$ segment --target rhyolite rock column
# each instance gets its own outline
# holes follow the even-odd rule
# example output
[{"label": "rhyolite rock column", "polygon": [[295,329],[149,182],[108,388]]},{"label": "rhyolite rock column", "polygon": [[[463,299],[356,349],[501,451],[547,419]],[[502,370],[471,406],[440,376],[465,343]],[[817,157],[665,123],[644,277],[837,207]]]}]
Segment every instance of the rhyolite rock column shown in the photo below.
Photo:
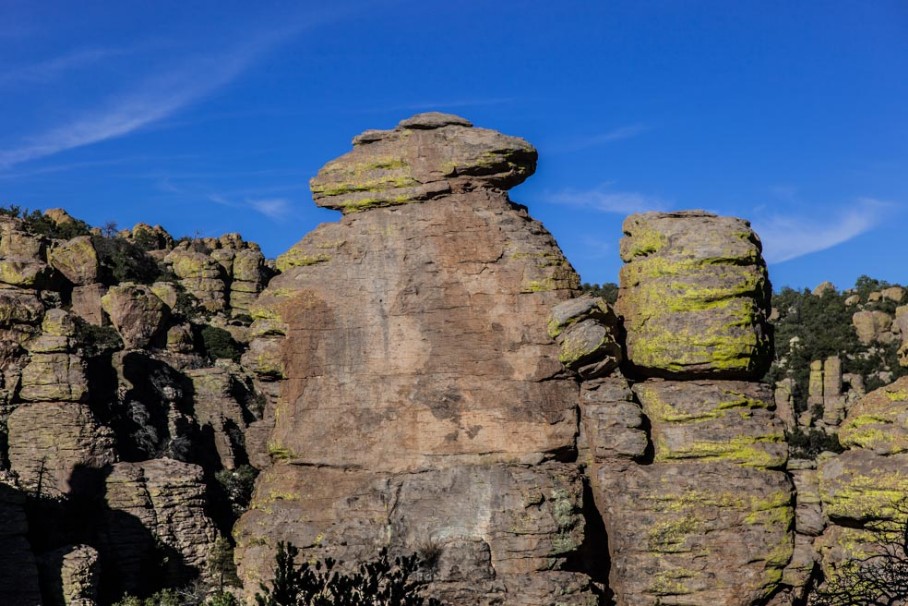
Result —
[{"label": "rhyolite rock column", "polygon": [[[544,228],[508,199],[506,191],[533,173],[537,152],[524,140],[477,127],[454,115],[424,114],[404,121],[390,131],[369,131],[355,138],[353,151],[327,164],[310,183],[317,204],[344,212],[341,221],[322,225],[276,261],[283,273],[273,279],[251,310],[253,332],[271,341],[259,367],[274,366],[273,378],[284,377],[267,445],[272,463],[259,475],[251,508],[234,529],[240,573],[249,592],[270,574],[277,541],[291,541],[309,558],[329,556],[351,563],[374,558],[384,545],[394,553],[432,553],[435,564],[427,570],[430,592],[452,604],[596,604],[589,577],[573,565],[584,542],[583,480],[575,460],[577,384],[560,366],[558,346],[547,335],[546,319],[552,306],[576,293],[577,276]],[[281,343],[280,360],[267,361],[275,342]]]},{"label": "rhyolite rock column", "polygon": [[771,340],[767,320],[771,291],[759,240],[747,221],[731,217],[720,217],[700,210],[669,213],[654,212],[631,215],[624,222],[620,252],[625,264],[621,270],[617,311],[623,318],[627,336],[626,345],[631,366],[645,376],[731,378],[759,379],[771,361]]},{"label": "rhyolite rock column", "polygon": [[756,382],[769,363],[772,337],[767,325],[769,286],[758,238],[745,221],[698,211],[634,214],[625,221],[621,252],[624,262],[616,308],[624,327],[626,360],[609,375],[582,379],[580,452],[608,535],[608,584],[619,606],[714,604],[756,606],[787,590],[785,572],[794,551],[792,485],[784,469],[788,455],[781,421],[775,416],[772,389]]}]

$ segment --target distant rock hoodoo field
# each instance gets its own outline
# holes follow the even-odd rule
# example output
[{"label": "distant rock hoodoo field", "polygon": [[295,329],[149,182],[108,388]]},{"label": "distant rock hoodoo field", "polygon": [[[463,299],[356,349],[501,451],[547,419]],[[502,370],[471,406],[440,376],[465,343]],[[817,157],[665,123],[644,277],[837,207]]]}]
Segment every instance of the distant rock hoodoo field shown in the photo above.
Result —
[{"label": "distant rock hoodoo field", "polygon": [[[340,221],[321,225],[274,261],[238,235],[176,240],[161,228],[140,224],[127,231],[92,228],[60,209],[31,214],[12,207],[0,211],[0,605],[97,606],[192,586],[197,597],[226,588],[244,605],[271,582],[278,542],[292,543],[307,562],[332,558],[347,566],[373,559],[379,551],[419,555],[422,592],[450,605],[795,606],[854,559],[880,548],[871,527],[908,513],[908,377],[908,307],[901,287],[840,294],[831,285],[792,295],[776,310],[759,239],[745,220],[697,211],[636,214],[625,219],[617,302],[583,292],[577,275],[548,231],[507,193],[534,173],[538,153],[530,144],[446,114],[427,113],[354,137],[352,151],[326,164],[310,182],[315,204],[342,212]],[[830,346],[814,361],[793,329],[804,310],[822,303],[844,314],[836,327],[863,350]]]}]

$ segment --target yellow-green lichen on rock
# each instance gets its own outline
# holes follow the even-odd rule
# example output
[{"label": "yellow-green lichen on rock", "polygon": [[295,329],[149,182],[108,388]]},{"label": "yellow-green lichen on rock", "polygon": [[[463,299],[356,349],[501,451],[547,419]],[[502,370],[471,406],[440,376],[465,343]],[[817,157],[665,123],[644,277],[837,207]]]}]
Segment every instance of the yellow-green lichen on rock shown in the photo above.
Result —
[{"label": "yellow-green lichen on rock", "polygon": [[889,455],[908,451],[908,377],[902,377],[893,383],[868,394],[850,409],[839,431],[839,439],[845,447],[866,449],[881,455]]},{"label": "yellow-green lichen on rock", "polygon": [[510,188],[530,176],[535,169],[536,151],[524,140],[481,128],[473,128],[472,124],[456,116],[428,112],[403,121],[395,129],[384,131],[368,131],[354,139],[354,149],[347,154],[326,164],[310,182],[310,188],[317,205],[351,214],[373,209],[421,202],[454,192],[468,191],[476,187]]},{"label": "yellow-green lichen on rock", "polygon": [[879,456],[868,450],[859,449],[847,451],[838,456],[823,461],[818,468],[820,495],[824,506],[824,510],[831,519],[855,523],[864,523],[876,520],[890,520],[898,518],[908,507],[908,452],[887,456]]},{"label": "yellow-green lichen on rock", "polygon": [[625,221],[621,252],[626,265],[621,269],[618,308],[627,332],[627,355],[636,371],[647,376],[710,376],[732,378],[755,378],[762,375],[768,365],[771,349],[770,330],[766,321],[770,289],[759,240],[745,220],[729,217],[720,217],[699,210],[673,213],[645,213],[631,216]]}]

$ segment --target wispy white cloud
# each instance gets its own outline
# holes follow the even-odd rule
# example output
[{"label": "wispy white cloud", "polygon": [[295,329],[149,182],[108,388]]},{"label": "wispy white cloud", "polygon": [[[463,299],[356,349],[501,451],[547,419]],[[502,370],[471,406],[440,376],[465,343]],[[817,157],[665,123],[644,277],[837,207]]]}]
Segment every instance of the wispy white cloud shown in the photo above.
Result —
[{"label": "wispy white cloud", "polygon": [[95,49],[79,49],[57,57],[28,65],[19,66],[0,73],[0,86],[39,83],[45,83],[68,71],[87,68],[111,57],[126,54],[129,50],[97,48]]},{"label": "wispy white cloud", "polygon": [[670,205],[660,197],[631,191],[612,191],[610,188],[611,182],[594,189],[588,190],[567,189],[559,191],[546,193],[543,198],[551,203],[580,208],[593,210],[606,213],[625,214],[655,210],[664,210]]},{"label": "wispy white cloud", "polygon": [[[264,54],[306,27],[325,18],[320,17],[309,21],[300,20],[282,27],[268,29],[265,33],[249,36],[244,43],[218,52],[180,59],[180,64],[159,73],[150,75],[120,94],[103,99],[93,108],[69,122],[49,129],[24,139],[17,145],[0,151],[0,168],[6,168],[68,150],[127,135],[171,116],[228,85]],[[64,57],[53,65],[46,65],[35,72],[48,72],[81,61],[97,60],[100,56],[100,50],[93,55]]]},{"label": "wispy white cloud", "polygon": [[856,200],[854,204],[845,209],[829,211],[824,211],[822,215],[796,216],[777,215],[752,221],[755,230],[763,241],[764,257],[771,263],[782,263],[812,253],[828,249],[853,239],[870,231],[880,225],[888,213],[894,208],[893,204],[865,196]]},{"label": "wispy white cloud", "polygon": [[638,123],[618,127],[606,132],[588,134],[557,142],[545,147],[546,153],[565,153],[578,151],[601,145],[634,138],[650,130],[650,126]]},{"label": "wispy white cloud", "polygon": [[248,200],[247,204],[256,211],[276,221],[288,218],[292,213],[292,208],[290,203],[287,199],[281,198],[268,198],[270,199]]}]

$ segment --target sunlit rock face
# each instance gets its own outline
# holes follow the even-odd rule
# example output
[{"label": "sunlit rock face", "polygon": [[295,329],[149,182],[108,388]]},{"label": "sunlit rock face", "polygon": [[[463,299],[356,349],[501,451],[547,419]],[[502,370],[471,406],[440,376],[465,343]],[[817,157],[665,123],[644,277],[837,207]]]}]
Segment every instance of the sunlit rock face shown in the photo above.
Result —
[{"label": "sunlit rock face", "polygon": [[277,541],[289,540],[313,555],[368,560],[385,544],[400,552],[414,552],[430,543],[441,553],[431,575],[431,592],[459,604],[594,604],[589,577],[572,566],[585,537],[582,476],[575,462],[578,384],[560,365],[558,347],[546,333],[550,307],[576,293],[578,278],[546,230],[509,199],[505,190],[534,172],[536,153],[524,140],[477,128],[457,117],[429,113],[405,121],[392,131],[370,131],[356,138],[353,151],[328,164],[311,183],[316,203],[345,212],[341,222],[322,225],[276,261],[283,273],[272,281],[251,310],[258,323],[277,323],[285,334],[279,367],[285,378],[268,444],[272,463],[259,478],[252,507],[235,530],[241,575],[251,589],[268,573]]}]

